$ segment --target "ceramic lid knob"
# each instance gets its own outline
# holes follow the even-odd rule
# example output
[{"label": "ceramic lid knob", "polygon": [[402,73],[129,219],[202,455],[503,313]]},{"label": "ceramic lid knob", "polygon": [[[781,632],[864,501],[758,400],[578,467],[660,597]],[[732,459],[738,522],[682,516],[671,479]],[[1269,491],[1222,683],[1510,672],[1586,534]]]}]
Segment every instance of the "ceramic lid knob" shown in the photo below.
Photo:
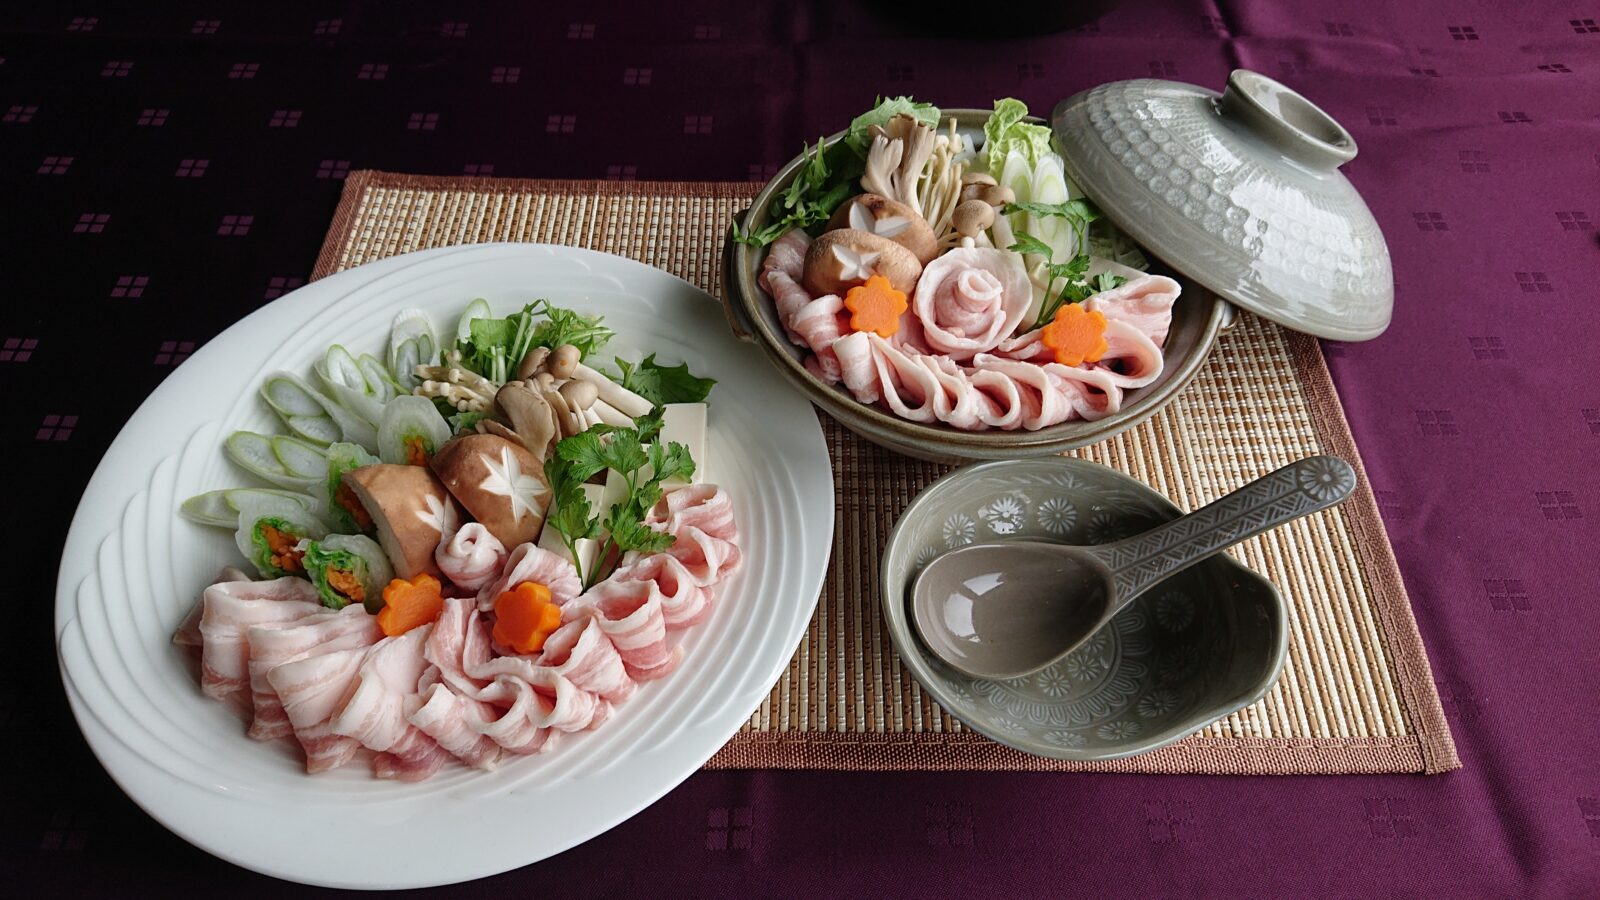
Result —
[{"label": "ceramic lid knob", "polygon": [[1381,334],[1392,319],[1393,275],[1387,245],[1371,211],[1338,168],[1356,156],[1356,141],[1332,117],[1293,90],[1258,73],[1236,69],[1222,94],[1178,81],[1141,79],[1104,84],[1061,102],[1051,121],[1070,176],[1107,218],[1164,263],[1236,305],[1297,330],[1334,340],[1366,340]]},{"label": "ceramic lid knob", "polygon": [[1336,120],[1296,92],[1270,78],[1247,70],[1234,70],[1217,105],[1224,121],[1266,142],[1279,152],[1313,169],[1333,170],[1357,156],[1355,140]]}]

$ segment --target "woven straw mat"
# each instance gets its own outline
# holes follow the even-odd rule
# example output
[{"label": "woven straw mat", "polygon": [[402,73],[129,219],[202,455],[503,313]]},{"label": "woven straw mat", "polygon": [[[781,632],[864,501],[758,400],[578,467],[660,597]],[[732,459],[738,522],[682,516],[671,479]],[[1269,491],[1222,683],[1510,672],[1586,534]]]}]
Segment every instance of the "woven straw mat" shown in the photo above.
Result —
[{"label": "woven straw mat", "polygon": [[[1262,700],[1166,748],[1118,762],[1074,763],[1035,758],[975,735],[924,695],[899,662],[880,620],[876,585],[882,537],[911,499],[948,467],[903,458],[869,444],[821,415],[834,466],[838,527],[818,610],[786,673],[739,733],[708,763],[709,768],[815,768],[877,770],[1083,770],[1159,773],[1262,774],[1447,771],[1459,764],[1397,568],[1364,473],[1355,495],[1342,506],[1245,541],[1230,552],[1278,585],[1290,609],[1290,646],[1281,679]],[[716,294],[720,289],[721,247],[731,215],[748,204],[758,185],[733,183],[572,182],[432,177],[356,171],[350,175],[313,277],[401,253],[449,245],[505,240],[567,244],[615,253],[662,268]],[[1244,314],[1240,325],[1221,338],[1195,381],[1152,420],[1075,454],[1123,471],[1192,509],[1257,475],[1307,455],[1332,452],[1361,465],[1316,341]]]}]

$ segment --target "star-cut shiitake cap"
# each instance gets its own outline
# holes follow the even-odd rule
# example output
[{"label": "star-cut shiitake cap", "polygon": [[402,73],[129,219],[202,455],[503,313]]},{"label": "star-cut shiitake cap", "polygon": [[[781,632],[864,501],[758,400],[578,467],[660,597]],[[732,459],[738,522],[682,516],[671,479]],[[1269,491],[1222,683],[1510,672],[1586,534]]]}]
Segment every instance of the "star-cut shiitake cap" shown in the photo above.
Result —
[{"label": "star-cut shiitake cap", "polygon": [[459,506],[437,477],[424,466],[377,464],[351,470],[342,476],[344,483],[351,488],[374,521],[380,542],[398,577],[410,579],[421,573],[440,575],[433,555],[441,540],[454,532],[463,519]]},{"label": "star-cut shiitake cap", "polygon": [[477,522],[482,524],[508,549],[535,540],[541,530],[551,498],[551,492],[541,463],[520,444],[495,434],[471,434],[453,439],[437,452],[430,462],[432,469],[446,488]]}]

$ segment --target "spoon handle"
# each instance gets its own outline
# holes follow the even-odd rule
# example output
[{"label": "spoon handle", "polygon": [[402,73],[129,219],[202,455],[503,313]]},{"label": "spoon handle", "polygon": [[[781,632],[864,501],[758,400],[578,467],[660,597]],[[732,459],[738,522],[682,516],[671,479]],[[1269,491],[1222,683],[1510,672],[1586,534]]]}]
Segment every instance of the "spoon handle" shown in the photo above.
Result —
[{"label": "spoon handle", "polygon": [[1151,586],[1228,546],[1300,517],[1341,503],[1357,484],[1354,470],[1345,460],[1334,456],[1317,456],[1303,459],[1277,470],[1190,513],[1137,536],[1109,544],[1085,548],[1112,570],[1117,609]]}]

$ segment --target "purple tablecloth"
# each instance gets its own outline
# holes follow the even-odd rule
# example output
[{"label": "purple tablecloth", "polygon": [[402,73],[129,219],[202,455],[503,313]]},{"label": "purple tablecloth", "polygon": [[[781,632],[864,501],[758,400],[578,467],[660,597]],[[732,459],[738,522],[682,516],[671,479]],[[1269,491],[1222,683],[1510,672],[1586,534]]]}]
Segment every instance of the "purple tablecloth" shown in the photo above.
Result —
[{"label": "purple tablecloth", "polygon": [[[753,3],[543,4],[353,2],[143,4],[76,0],[0,9],[0,363],[14,473],[5,531],[14,629],[1,656],[0,894],[284,893],[286,885],[207,857],[144,816],[105,776],[74,727],[56,673],[50,623],[54,567],[76,499],[102,451],[145,395],[200,342],[307,277],[345,173],[352,168],[548,177],[761,180],[808,139],[835,129],[879,93],[909,93],[953,107],[1016,94],[1038,110],[1099,81],[1152,75],[1220,87],[1231,67],[1250,67],[1296,86],[1348,125],[1362,151],[1346,170],[1373,207],[1394,253],[1398,297],[1394,325],[1379,341],[1326,348],[1399,558],[1465,767],[1444,777],[1253,778],[1016,774],[701,773],[613,832],[535,866],[441,894],[1091,894],[1579,897],[1600,895],[1600,652],[1600,553],[1600,312],[1593,284],[1600,271],[1600,6],[1592,2],[1491,3],[1132,0],[1099,22],[1064,34],[983,44],[907,34],[904,24],[1030,14],[1034,5],[994,3],[938,14],[909,5],[888,20],[844,2],[759,10]],[[398,853],[429,853],[426,821]],[[526,839],[562,826],[555,810]]]}]

